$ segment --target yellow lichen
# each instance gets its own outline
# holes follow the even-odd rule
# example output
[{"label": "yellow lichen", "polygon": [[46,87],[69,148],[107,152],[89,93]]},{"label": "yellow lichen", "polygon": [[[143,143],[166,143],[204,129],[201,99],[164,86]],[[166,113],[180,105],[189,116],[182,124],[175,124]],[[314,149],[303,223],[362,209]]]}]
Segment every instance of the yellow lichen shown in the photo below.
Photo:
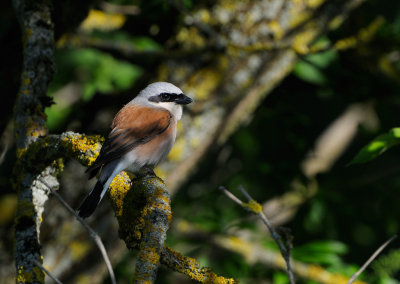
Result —
[{"label": "yellow lichen", "polygon": [[294,8],[291,10],[292,18],[291,16],[290,28],[294,28],[301,24],[306,22],[310,20],[313,15],[311,12],[303,10],[299,11],[298,9]]},{"label": "yellow lichen", "polygon": [[86,19],[81,24],[80,28],[85,31],[100,30],[106,31],[115,30],[121,28],[124,24],[127,18],[122,14],[116,14],[106,13],[102,11],[98,10],[91,9]]},{"label": "yellow lichen", "polygon": [[307,29],[307,30],[301,33],[297,34],[294,38],[292,45],[292,49],[299,54],[305,54],[309,53],[309,48],[308,46],[312,40],[315,36],[315,31],[312,30],[314,29]]},{"label": "yellow lichen", "polygon": [[159,253],[157,253],[157,249],[154,247],[147,247],[143,248],[143,247],[141,248],[142,252],[141,256],[146,258],[146,262],[150,262],[155,265],[158,264],[160,257]]},{"label": "yellow lichen", "polygon": [[35,276],[36,281],[43,283],[44,283],[45,277],[44,273],[41,268],[35,266],[33,269],[33,273]]},{"label": "yellow lichen", "polygon": [[324,0],[307,0],[305,1],[307,6],[310,8],[316,9],[318,7],[324,2],[326,1]]},{"label": "yellow lichen", "polygon": [[275,39],[277,40],[281,39],[284,34],[284,31],[278,21],[272,21],[268,23],[270,28],[273,32]]},{"label": "yellow lichen", "polygon": [[356,45],[370,41],[375,35],[378,30],[383,24],[385,21],[384,17],[379,16],[372,21],[372,23],[365,28],[361,29],[357,34],[356,36],[348,37],[337,41],[334,46],[336,50],[343,50],[355,47]]},{"label": "yellow lichen", "polygon": [[33,281],[33,274],[32,272],[28,272],[24,270],[23,266],[20,266],[17,273],[17,277],[16,282],[19,283],[32,283]]},{"label": "yellow lichen", "polygon": [[163,170],[161,166],[157,166],[154,170],[155,174],[162,179],[165,179],[167,176],[167,172],[164,170]]},{"label": "yellow lichen", "polygon": [[28,86],[30,84],[31,80],[30,78],[25,76],[23,80],[23,84],[24,86]]},{"label": "yellow lichen", "polygon": [[189,80],[188,85],[184,88],[189,92],[196,94],[196,100],[204,100],[208,98],[219,84],[222,79],[222,74],[224,74],[225,69],[228,68],[229,63],[227,57],[220,56],[217,60],[217,64],[211,66],[207,68],[203,68],[192,76]]},{"label": "yellow lichen", "polygon": [[341,26],[345,18],[344,19],[343,15],[339,15],[335,17],[331,20],[330,21],[328,25],[328,26],[330,30],[334,30],[338,28],[339,28],[340,24]]},{"label": "yellow lichen", "polygon": [[253,199],[250,200],[250,201],[246,203],[244,202],[243,201],[242,206],[252,211],[253,213],[257,214],[261,212],[262,212],[263,208],[262,207],[258,202]]},{"label": "yellow lichen", "polygon": [[27,28],[24,30],[23,39],[23,45],[25,46],[27,43],[33,32],[32,28]]},{"label": "yellow lichen", "polygon": [[187,49],[204,47],[203,46],[206,44],[206,40],[196,27],[182,27],[178,32],[176,38],[177,42],[178,42]]},{"label": "yellow lichen", "polygon": [[209,23],[212,18],[210,14],[209,10],[205,9],[202,9],[198,11],[198,13],[200,16],[202,22],[205,23]]},{"label": "yellow lichen", "polygon": [[17,273],[16,282],[19,283],[44,283],[44,280],[45,276],[42,270],[38,267],[34,266],[31,273],[29,270],[29,272],[25,270],[26,269],[22,266],[21,265],[18,269]]},{"label": "yellow lichen", "polygon": [[88,137],[84,135],[78,134],[73,135],[69,135],[63,138],[61,142],[62,142],[63,147],[72,151],[76,159],[82,162],[84,162],[88,165],[92,164],[96,159],[99,152],[99,142],[104,139],[99,136],[94,136]]},{"label": "yellow lichen", "polygon": [[131,186],[130,180],[128,175],[126,172],[122,172],[116,176],[111,183],[108,192],[109,196],[111,199],[114,209],[115,213],[117,217],[122,216],[123,209],[123,201]]},{"label": "yellow lichen", "polygon": [[27,150],[27,148],[17,148],[16,153],[17,158],[20,159],[24,154]]}]

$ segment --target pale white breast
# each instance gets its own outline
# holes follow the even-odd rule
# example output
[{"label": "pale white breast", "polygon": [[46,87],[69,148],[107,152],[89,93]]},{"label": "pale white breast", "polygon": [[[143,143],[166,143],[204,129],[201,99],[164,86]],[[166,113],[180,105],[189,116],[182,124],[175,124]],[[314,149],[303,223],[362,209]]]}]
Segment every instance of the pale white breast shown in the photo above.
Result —
[{"label": "pale white breast", "polygon": [[135,148],[129,153],[124,157],[124,164],[126,165],[126,169],[134,173],[139,172],[142,168],[147,166],[154,167],[162,160],[167,156],[171,149],[175,141],[176,137],[176,119],[173,117],[171,120],[170,126],[161,134],[154,138],[150,141],[144,144],[140,145]]}]

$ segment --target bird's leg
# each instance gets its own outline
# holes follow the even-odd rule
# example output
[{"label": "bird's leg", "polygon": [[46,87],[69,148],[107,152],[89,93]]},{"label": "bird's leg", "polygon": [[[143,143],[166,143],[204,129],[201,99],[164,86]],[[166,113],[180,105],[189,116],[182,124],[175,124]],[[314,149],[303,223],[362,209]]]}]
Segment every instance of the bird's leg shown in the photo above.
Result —
[{"label": "bird's leg", "polygon": [[156,177],[156,175],[153,168],[149,167],[146,167],[142,170],[144,170],[144,176]]},{"label": "bird's leg", "polygon": [[148,166],[146,166],[142,168],[139,172],[135,173],[135,179],[137,179],[148,176],[151,177],[156,177],[156,173],[155,175],[153,168]]}]

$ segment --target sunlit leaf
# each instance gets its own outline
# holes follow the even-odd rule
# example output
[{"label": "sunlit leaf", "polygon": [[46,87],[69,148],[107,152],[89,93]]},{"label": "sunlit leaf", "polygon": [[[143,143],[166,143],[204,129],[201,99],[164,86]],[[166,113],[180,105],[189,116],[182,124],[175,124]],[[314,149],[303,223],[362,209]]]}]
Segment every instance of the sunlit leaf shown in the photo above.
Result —
[{"label": "sunlit leaf", "polygon": [[327,81],[326,77],[322,70],[330,65],[333,61],[337,59],[337,52],[329,50],[327,51],[309,55],[304,58],[304,60],[298,62],[294,67],[293,72],[296,76],[305,81],[313,84],[322,85],[326,83]]},{"label": "sunlit leaf", "polygon": [[304,262],[324,264],[333,265],[337,265],[341,263],[340,255],[345,254],[348,250],[346,245],[342,243],[335,241],[331,241],[328,240],[324,241],[317,241],[313,242],[294,248],[292,253],[295,258]]},{"label": "sunlit leaf", "polygon": [[329,66],[333,61],[337,59],[337,52],[332,50],[330,50],[328,51],[322,52],[306,56],[306,61],[310,62],[316,66],[320,68],[325,68]]},{"label": "sunlit leaf", "polygon": [[304,61],[299,61],[295,66],[293,70],[293,72],[296,76],[305,81],[311,83],[319,85],[321,85],[325,84],[327,80],[325,76],[319,68],[318,68],[314,65]]},{"label": "sunlit leaf", "polygon": [[278,271],[273,274],[273,283],[278,284],[284,284],[288,283],[288,277],[285,273]]},{"label": "sunlit leaf", "polygon": [[349,164],[351,165],[353,164],[364,163],[370,161],[374,159],[383,153],[390,148],[400,143],[400,128],[392,128],[389,132],[378,136],[368,144],[361,149],[360,151],[353,159]]}]

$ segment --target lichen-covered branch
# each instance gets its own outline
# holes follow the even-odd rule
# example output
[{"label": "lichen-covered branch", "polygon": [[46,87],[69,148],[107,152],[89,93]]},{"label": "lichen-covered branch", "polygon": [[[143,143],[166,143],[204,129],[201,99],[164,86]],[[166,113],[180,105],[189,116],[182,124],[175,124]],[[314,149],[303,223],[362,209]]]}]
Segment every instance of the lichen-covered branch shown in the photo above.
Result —
[{"label": "lichen-covered branch", "polygon": [[[19,92],[17,98],[14,111],[14,122],[17,152],[17,157],[20,158],[29,146],[40,137],[48,133],[45,125],[46,117],[44,109],[49,103],[46,94],[48,85],[54,74],[54,44],[53,23],[51,17],[52,2],[47,0],[35,1],[14,0],[13,4],[21,29],[23,40],[23,66]],[[39,231],[45,203],[48,197],[48,190],[36,182],[39,175],[53,186],[57,188],[58,182],[54,176],[57,172],[57,166],[51,166],[44,168],[41,172],[35,171],[20,172],[22,160],[18,160],[15,169],[16,176],[14,182],[18,195],[18,203],[15,221],[15,262],[17,273],[17,283],[44,283],[44,274],[34,261],[42,263],[39,240]]]},{"label": "lichen-covered branch", "polygon": [[[120,226],[119,233],[129,249],[138,249],[139,253],[135,276],[135,282],[147,281],[154,282],[159,261],[175,271],[185,274],[192,279],[205,283],[234,283],[234,279],[228,279],[217,275],[208,268],[201,268],[196,260],[182,255],[164,246],[167,231],[172,219],[168,189],[162,180],[157,177],[143,177],[136,179],[132,183],[126,172],[121,172],[113,181],[108,192],[109,197]],[[30,165],[35,165],[40,168],[61,158],[70,157],[74,158],[84,165],[89,165],[95,160],[99,152],[102,138],[98,136],[89,136],[71,132],[67,132],[60,135],[52,135],[41,138],[31,144],[21,157],[25,166],[29,169]]]},{"label": "lichen-covered branch", "polygon": [[127,177],[125,173],[121,173],[113,182],[110,187],[109,194],[110,199],[120,226],[119,231],[119,235],[125,242],[129,249],[139,249],[138,262],[137,260],[134,283],[150,283],[154,281],[159,261],[171,269],[186,275],[192,279],[204,283],[235,283],[234,279],[228,279],[217,275],[208,268],[201,268],[198,262],[194,259],[184,256],[168,247],[163,246],[172,216],[170,205],[169,193],[163,181],[157,177],[144,177],[134,180],[132,185],[121,182]]},{"label": "lichen-covered branch", "polygon": [[135,180],[132,185],[127,185],[121,189],[113,182],[110,187],[109,195],[120,226],[119,231],[120,236],[125,242],[128,248],[132,249],[134,248],[139,249],[138,259],[136,265],[134,280],[135,283],[150,283],[154,282],[161,252],[172,217],[169,194],[165,185],[162,180],[156,177],[143,177]]},{"label": "lichen-covered branch", "polygon": [[[120,226],[119,232],[122,239],[124,239],[128,247],[136,247],[139,251],[134,278],[134,283],[151,283],[155,281],[157,269],[159,264],[160,255],[172,217],[169,194],[167,189],[162,180],[156,177],[143,177],[133,181],[132,189],[121,199],[120,191],[113,185],[109,195],[111,198]],[[140,236],[140,239],[136,238]]]},{"label": "lichen-covered branch", "polygon": [[239,282],[231,278],[226,278],[222,276],[219,276],[212,271],[211,268],[201,267],[198,261],[192,258],[183,255],[175,251],[168,247],[164,247],[161,253],[161,263],[165,265],[174,271],[181,273],[187,276],[191,279],[202,283],[229,284],[237,283]]}]

